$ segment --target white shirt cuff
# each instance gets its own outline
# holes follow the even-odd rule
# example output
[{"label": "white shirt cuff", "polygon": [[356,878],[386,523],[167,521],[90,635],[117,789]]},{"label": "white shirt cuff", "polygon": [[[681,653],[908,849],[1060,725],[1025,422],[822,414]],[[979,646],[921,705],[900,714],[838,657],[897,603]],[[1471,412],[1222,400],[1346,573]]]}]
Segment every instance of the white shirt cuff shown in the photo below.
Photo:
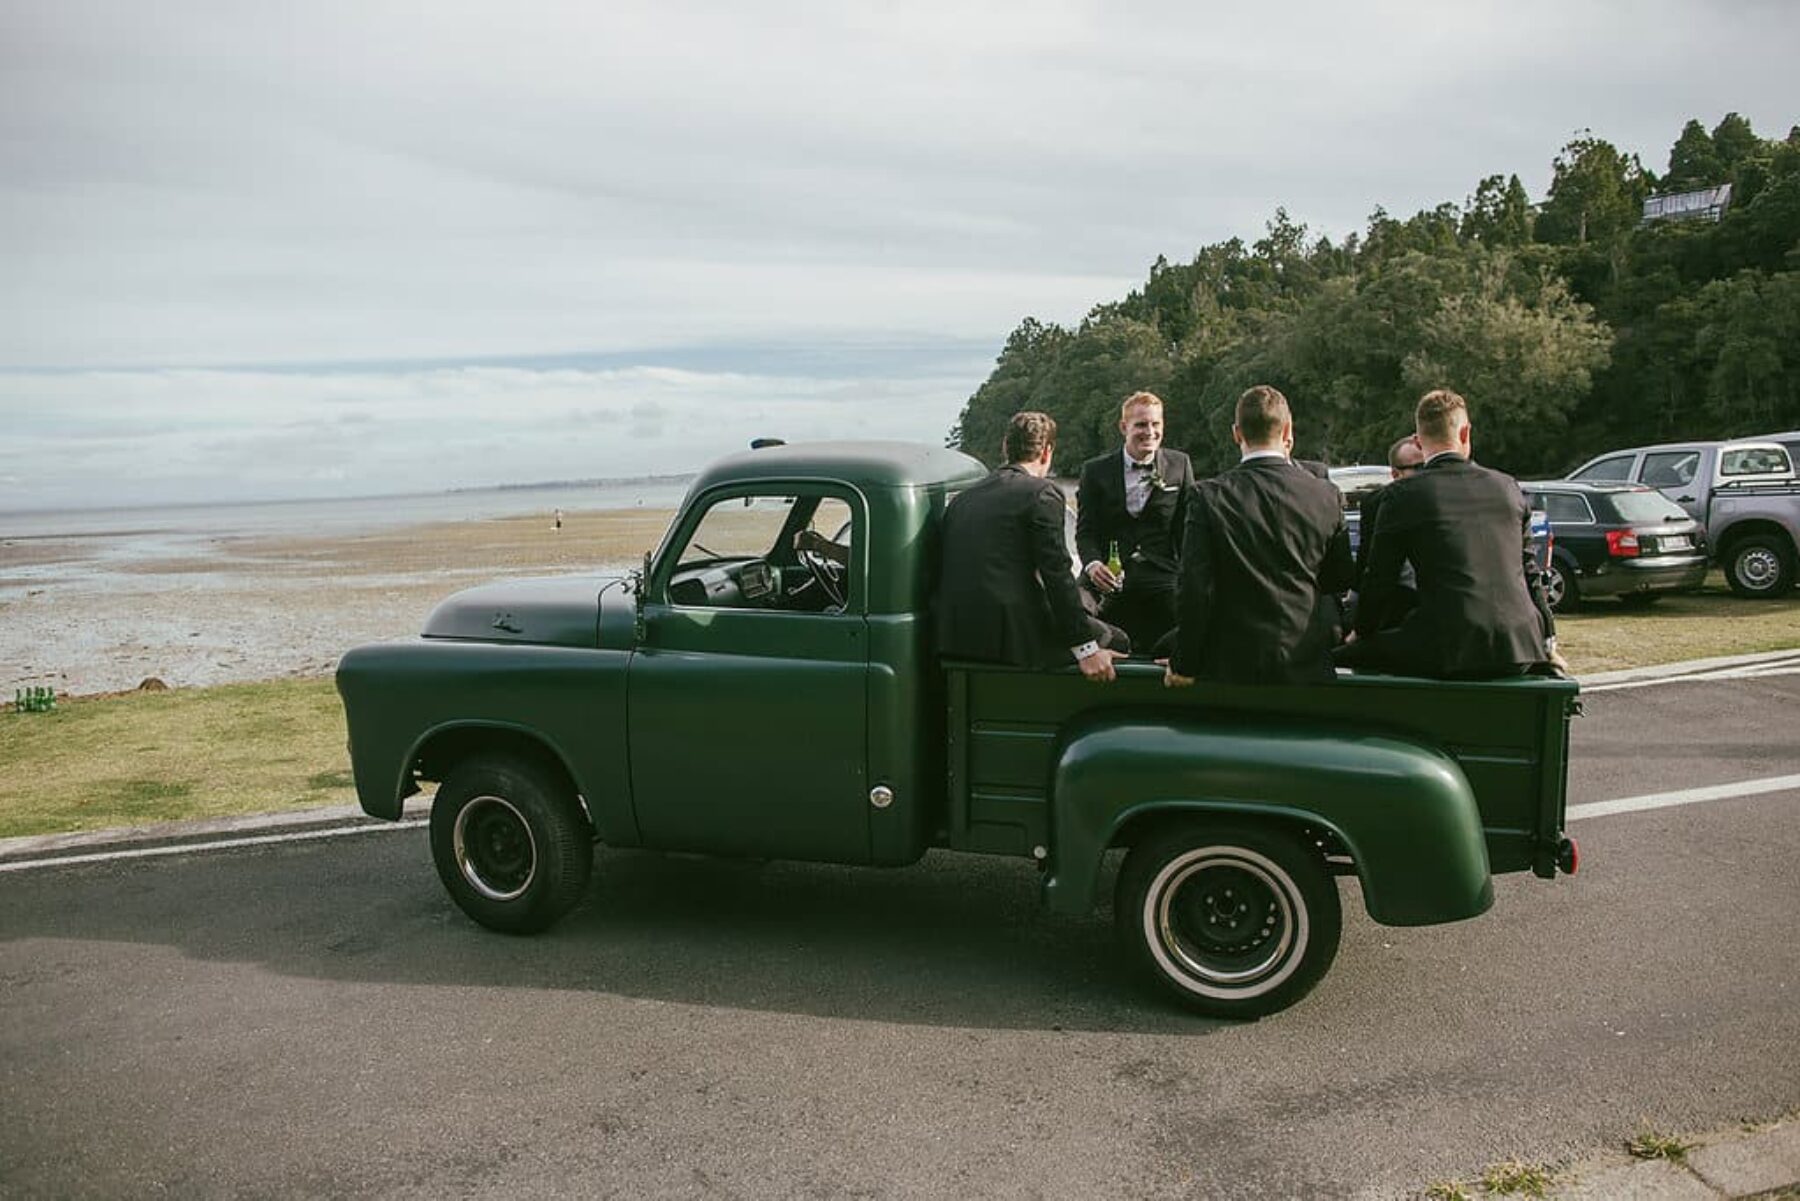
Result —
[{"label": "white shirt cuff", "polygon": [[1099,652],[1101,648],[1096,641],[1091,640],[1071,648],[1073,656],[1077,661],[1084,660]]}]

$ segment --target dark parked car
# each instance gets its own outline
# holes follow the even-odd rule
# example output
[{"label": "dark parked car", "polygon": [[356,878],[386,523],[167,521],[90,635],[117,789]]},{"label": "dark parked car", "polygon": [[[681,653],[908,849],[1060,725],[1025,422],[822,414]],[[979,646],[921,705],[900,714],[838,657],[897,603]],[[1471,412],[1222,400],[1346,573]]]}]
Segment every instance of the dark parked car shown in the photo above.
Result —
[{"label": "dark parked car", "polygon": [[1562,480],[1520,483],[1531,507],[1548,515],[1553,543],[1544,581],[1553,610],[1564,611],[1587,599],[1615,596],[1628,603],[1648,603],[1664,593],[1694,590],[1701,585],[1709,568],[1704,527],[1677,504],[1652,487],[1628,483],[1592,483]]}]

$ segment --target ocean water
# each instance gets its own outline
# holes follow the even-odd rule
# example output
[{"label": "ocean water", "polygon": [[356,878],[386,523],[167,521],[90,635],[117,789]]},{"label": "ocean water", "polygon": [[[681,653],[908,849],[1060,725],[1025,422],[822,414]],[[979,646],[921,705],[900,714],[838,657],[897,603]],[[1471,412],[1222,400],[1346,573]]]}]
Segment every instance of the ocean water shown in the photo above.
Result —
[{"label": "ocean water", "polygon": [[[410,636],[436,601],[456,589],[487,581],[494,571],[485,566],[335,579],[306,571],[250,570],[230,550],[234,538],[298,535],[344,537],[417,524],[540,514],[547,526],[553,513],[677,507],[691,476],[583,484],[504,488],[405,496],[224,505],[0,513],[0,700],[19,687],[48,685],[65,694],[131,689],[150,677],[178,687],[329,672],[344,649],[362,642]],[[631,564],[595,562],[584,570],[623,570]]]},{"label": "ocean water", "polygon": [[408,495],[158,507],[0,512],[0,545],[9,540],[80,538],[183,542],[194,536],[314,534],[352,534],[394,526],[544,513],[641,507],[672,508],[680,502],[692,477],[685,475],[586,483],[521,486]]}]

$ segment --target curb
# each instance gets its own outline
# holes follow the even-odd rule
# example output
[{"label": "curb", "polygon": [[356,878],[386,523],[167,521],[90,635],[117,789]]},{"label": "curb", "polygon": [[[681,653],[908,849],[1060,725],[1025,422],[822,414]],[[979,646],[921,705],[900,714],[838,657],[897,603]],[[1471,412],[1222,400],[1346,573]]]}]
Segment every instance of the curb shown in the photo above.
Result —
[{"label": "curb", "polygon": [[1786,650],[1693,660],[1669,664],[1596,673],[1577,677],[1578,683],[1584,686],[1620,683],[1651,679],[1663,679],[1726,669],[1759,665],[1792,659],[1800,661],[1800,648]]},{"label": "curb", "polygon": [[[190,844],[197,848],[218,841],[249,835],[309,834],[323,831],[363,827],[378,829],[395,824],[368,816],[356,805],[160,823],[138,827],[122,827],[72,833],[29,836],[0,839],[0,863],[47,862],[125,848],[175,847]],[[402,820],[428,817],[432,795],[410,797],[403,805]]]},{"label": "curb", "polygon": [[1646,1201],[1719,1201],[1800,1195],[1800,1119],[1791,1116],[1757,1128],[1742,1128],[1694,1136],[1676,1158],[1627,1159],[1617,1153],[1572,1165],[1556,1173],[1557,1181],[1544,1193],[1549,1201],[1610,1201],[1614,1198],[1640,1198]]}]

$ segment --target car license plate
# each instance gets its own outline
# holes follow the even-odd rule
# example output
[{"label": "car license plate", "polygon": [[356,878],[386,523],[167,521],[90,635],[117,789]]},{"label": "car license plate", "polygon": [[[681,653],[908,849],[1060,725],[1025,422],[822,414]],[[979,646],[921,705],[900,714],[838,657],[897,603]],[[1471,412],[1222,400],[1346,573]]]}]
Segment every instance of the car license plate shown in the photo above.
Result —
[{"label": "car license plate", "polygon": [[1659,548],[1663,551],[1678,551],[1692,549],[1692,538],[1687,535],[1678,535],[1676,536],[1666,536],[1659,539]]}]

